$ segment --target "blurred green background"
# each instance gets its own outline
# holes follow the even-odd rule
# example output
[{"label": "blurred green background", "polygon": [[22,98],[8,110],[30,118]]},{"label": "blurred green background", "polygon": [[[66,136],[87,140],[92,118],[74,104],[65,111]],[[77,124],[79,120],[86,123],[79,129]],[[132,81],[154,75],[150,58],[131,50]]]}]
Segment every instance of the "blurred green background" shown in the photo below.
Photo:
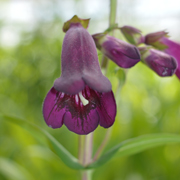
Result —
[{"label": "blurred green background", "polygon": [[[75,14],[82,18],[91,18],[89,30],[90,34],[100,32],[106,29],[108,25],[109,1],[95,0],[39,1],[28,0],[26,1],[19,0],[15,1],[0,1],[0,113],[5,114],[18,116],[43,128],[49,132],[76,157],[78,153],[78,136],[70,131],[64,126],[60,129],[53,130],[46,125],[42,116],[42,105],[44,98],[49,90],[52,86],[55,79],[60,76],[60,58],[62,43],[64,35],[62,28],[63,22],[69,19]],[[117,87],[123,84],[115,70],[117,67],[113,62],[109,62],[109,67],[107,75],[112,82],[113,90],[116,95],[117,109],[117,115],[115,123],[112,128],[112,135],[110,140],[106,149],[124,140],[146,134],[161,133],[180,133],[180,86],[179,81],[176,76],[165,78],[160,78],[143,64],[139,63],[134,67],[128,70],[126,82],[122,88]],[[2,121],[0,121],[0,180],[63,180],[80,179],[79,171],[71,170],[45,146],[45,139],[39,134],[41,141],[38,141],[33,135],[17,125]],[[180,144],[171,144],[147,150],[141,153],[127,157],[119,158],[115,158],[108,163],[95,170],[93,176],[94,180],[106,179],[111,180],[177,180],[180,176]],[[130,0],[122,0],[118,2],[117,12],[118,10],[117,22],[120,26],[127,25],[132,25],[142,30],[144,34],[155,31],[166,29],[176,41],[180,40],[180,34],[177,30],[180,8],[178,10],[177,5],[172,6],[172,1],[166,1],[166,6],[161,6],[164,1],[161,1],[157,4],[159,8],[155,7],[154,1]],[[99,126],[94,133],[94,153],[104,136],[106,130]],[[123,38],[120,34],[116,34],[119,38]],[[102,53],[98,52],[100,59]]]}]

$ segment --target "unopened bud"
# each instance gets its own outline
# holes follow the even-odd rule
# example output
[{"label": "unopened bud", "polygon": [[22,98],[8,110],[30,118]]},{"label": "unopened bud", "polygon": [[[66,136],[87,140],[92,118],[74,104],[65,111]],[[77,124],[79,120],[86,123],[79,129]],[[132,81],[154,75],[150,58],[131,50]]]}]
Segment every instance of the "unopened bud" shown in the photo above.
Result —
[{"label": "unopened bud", "polygon": [[172,76],[176,71],[177,67],[177,63],[175,58],[161,51],[153,49],[150,49],[150,50],[146,52],[143,54],[142,55],[143,62],[155,72],[160,76],[164,77],[167,76]]},{"label": "unopened bud", "polygon": [[138,50],[135,46],[118,39],[108,35],[102,34],[96,34],[92,36],[95,42],[97,48],[106,56],[113,61],[118,65],[123,68],[129,68],[133,66],[140,61],[140,54]]},{"label": "unopened bud", "polygon": [[164,37],[168,37],[167,36],[168,33],[164,31],[158,31],[160,32],[151,33],[146,35],[145,38],[145,44],[150,45],[160,50],[163,50],[167,48],[167,45],[166,44],[162,42],[162,38]]},{"label": "unopened bud", "polygon": [[133,27],[129,26],[124,26],[120,28],[121,31],[129,43],[136,45],[143,43],[144,43],[144,38],[141,33],[141,31]]}]

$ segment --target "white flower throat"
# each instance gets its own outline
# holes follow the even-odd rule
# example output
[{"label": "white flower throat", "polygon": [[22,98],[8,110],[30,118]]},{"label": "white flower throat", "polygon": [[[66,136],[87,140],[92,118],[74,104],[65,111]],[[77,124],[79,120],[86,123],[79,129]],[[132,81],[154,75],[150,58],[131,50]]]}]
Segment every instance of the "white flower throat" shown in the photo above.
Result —
[{"label": "white flower throat", "polygon": [[82,92],[79,92],[79,97],[83,105],[85,106],[90,103],[89,102],[89,101],[83,97]]}]

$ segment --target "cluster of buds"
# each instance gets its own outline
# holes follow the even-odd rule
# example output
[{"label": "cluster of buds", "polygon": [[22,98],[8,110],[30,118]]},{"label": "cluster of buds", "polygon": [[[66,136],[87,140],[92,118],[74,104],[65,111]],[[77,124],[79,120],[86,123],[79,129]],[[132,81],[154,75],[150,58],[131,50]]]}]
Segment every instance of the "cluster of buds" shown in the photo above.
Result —
[{"label": "cluster of buds", "polygon": [[167,32],[163,31],[148,34],[144,36],[143,36],[139,30],[133,27],[129,26],[124,26],[121,30],[121,31],[129,42],[132,43],[137,46],[141,55],[141,61],[145,64],[160,76],[163,77],[167,76],[171,76],[175,73],[180,80],[180,67],[178,66],[180,63],[180,46],[177,42],[171,41],[168,37]]},{"label": "cluster of buds", "polygon": [[[162,58],[161,62],[162,62],[163,60],[163,64],[161,63],[164,67],[164,68],[169,69],[173,70],[172,71],[170,74],[170,72],[167,74],[172,75],[175,73],[178,78],[180,79],[180,44],[176,42],[169,39],[166,32],[162,31],[158,31],[160,32],[151,33],[146,35],[145,37],[145,41],[144,43],[153,47],[157,49],[157,52],[162,54]],[[167,57],[169,57],[169,61],[165,60],[165,58],[163,58],[163,54]]]}]

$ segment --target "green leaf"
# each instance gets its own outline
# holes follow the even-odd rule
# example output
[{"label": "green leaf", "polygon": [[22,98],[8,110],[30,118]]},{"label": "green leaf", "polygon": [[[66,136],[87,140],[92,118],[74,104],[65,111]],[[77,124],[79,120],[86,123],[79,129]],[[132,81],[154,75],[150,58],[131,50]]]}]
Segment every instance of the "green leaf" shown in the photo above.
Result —
[{"label": "green leaf", "polygon": [[131,139],[127,140],[122,142],[116,146],[112,148],[107,152],[100,157],[97,161],[89,165],[87,168],[95,168],[100,166],[109,161],[113,156],[118,157],[126,156],[141,152],[144,150],[162,145],[168,144],[169,143],[173,143],[180,142],[180,135],[172,134],[153,134],[151,135],[146,135]]},{"label": "green leaf", "polygon": [[0,174],[3,174],[4,177],[9,180],[32,180],[33,178],[29,172],[27,172],[29,171],[14,161],[10,159],[6,158],[4,158],[0,157]]},{"label": "green leaf", "polygon": [[[40,133],[47,138],[48,142],[49,145],[51,149],[65,164],[69,167],[73,169],[84,169],[84,167],[80,164],[78,163],[78,159],[76,158],[59,143],[53,136],[43,129],[37,126],[36,125],[29,122],[16,117],[6,116],[8,115],[0,115],[1,119],[9,122],[14,123],[22,127],[31,132]],[[38,136],[34,136],[38,138],[39,140]]]}]

